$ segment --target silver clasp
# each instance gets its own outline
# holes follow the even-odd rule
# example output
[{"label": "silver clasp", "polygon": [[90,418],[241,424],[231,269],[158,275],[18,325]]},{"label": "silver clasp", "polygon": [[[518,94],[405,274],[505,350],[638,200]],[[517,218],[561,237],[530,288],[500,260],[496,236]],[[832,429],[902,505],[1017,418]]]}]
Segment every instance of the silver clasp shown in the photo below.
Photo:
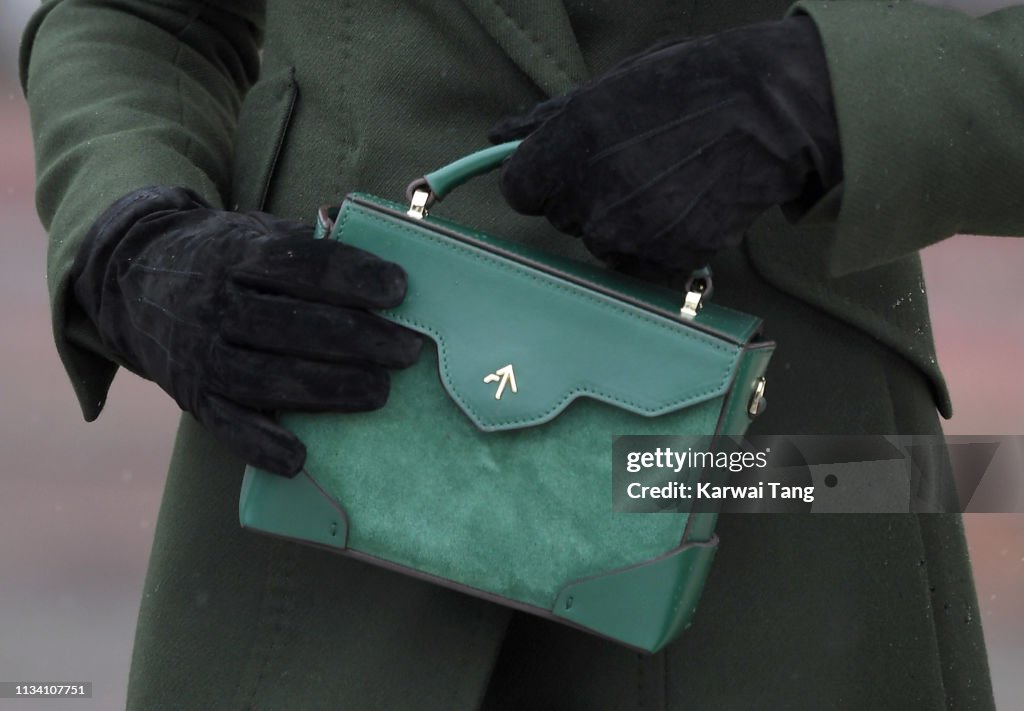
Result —
[{"label": "silver clasp", "polygon": [[749,404],[748,413],[751,418],[758,416],[765,408],[765,404],[764,394],[766,386],[766,377],[761,377],[755,382],[754,392]]},{"label": "silver clasp", "polygon": [[699,275],[692,277],[688,281],[686,286],[687,290],[684,301],[679,313],[681,317],[687,320],[692,320],[699,312],[702,308],[704,299],[710,294],[711,288],[711,280],[710,276]]},{"label": "silver clasp", "polygon": [[416,189],[413,193],[410,206],[406,215],[416,219],[422,219],[428,214],[427,207],[430,198],[430,194],[429,190],[423,189]]}]

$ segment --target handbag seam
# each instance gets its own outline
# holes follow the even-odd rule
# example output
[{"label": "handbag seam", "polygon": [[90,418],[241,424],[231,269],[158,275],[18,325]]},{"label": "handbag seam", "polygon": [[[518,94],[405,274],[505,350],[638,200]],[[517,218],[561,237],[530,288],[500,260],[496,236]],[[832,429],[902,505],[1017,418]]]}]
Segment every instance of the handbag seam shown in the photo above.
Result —
[{"label": "handbag seam", "polygon": [[[470,416],[477,426],[495,428],[510,425],[529,425],[546,423],[580,395],[590,395],[598,400],[630,408],[637,414],[654,416],[671,412],[694,404],[708,395],[721,394],[738,362],[739,354],[734,352],[724,368],[725,372],[717,384],[697,391],[692,391],[662,407],[652,408],[611,395],[594,391],[586,387],[576,387],[550,408],[532,417],[490,421],[485,425],[478,411],[458,393],[450,375],[445,337],[435,329],[413,318],[396,315],[391,311],[384,311],[398,322],[413,325],[432,335],[437,340],[442,379],[453,398]],[[388,220],[363,208],[361,212],[364,218],[384,224],[417,237],[425,237],[443,248],[460,252],[473,259],[491,264],[501,269],[537,282],[549,289],[563,292],[571,296],[591,302],[638,319],[659,330],[693,340],[706,347],[728,354],[729,349],[719,344],[702,339],[685,330],[671,328],[660,321],[595,298],[582,290],[569,289],[550,278],[474,250],[462,248],[427,231],[417,231],[406,225]],[[337,225],[338,232],[343,231],[351,212],[357,208],[350,205],[343,209]]]}]

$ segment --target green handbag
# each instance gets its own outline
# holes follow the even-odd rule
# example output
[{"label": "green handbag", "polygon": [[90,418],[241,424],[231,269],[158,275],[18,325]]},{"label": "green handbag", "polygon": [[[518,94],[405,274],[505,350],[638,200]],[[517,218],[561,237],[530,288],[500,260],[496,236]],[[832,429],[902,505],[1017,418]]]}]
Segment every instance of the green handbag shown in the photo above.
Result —
[{"label": "green handbag", "polygon": [[380,411],[355,414],[282,413],[281,419],[308,447],[305,470],[290,480],[249,467],[245,474],[238,511],[244,527],[328,548],[608,637],[640,650],[657,651],[690,623],[717,545],[714,513],[624,513],[611,510],[611,459],[612,436],[632,434],[683,435],[742,434],[757,411],[774,342],[760,340],[760,319],[706,302],[710,278],[699,274],[686,296],[618,274],[550,256],[426,214],[427,208],[469,178],[497,167],[518,143],[512,142],[471,154],[413,183],[410,207],[365,194],[351,193],[336,212],[320,211],[320,232],[402,265],[409,278],[404,304],[381,315],[427,336],[423,355],[414,367],[393,373],[390,400]]}]

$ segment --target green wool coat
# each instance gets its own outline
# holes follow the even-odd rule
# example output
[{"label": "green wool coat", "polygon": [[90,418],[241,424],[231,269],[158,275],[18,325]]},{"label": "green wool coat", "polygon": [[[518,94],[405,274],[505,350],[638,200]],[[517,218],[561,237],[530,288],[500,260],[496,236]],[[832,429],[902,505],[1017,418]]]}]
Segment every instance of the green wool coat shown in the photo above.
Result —
[{"label": "green wool coat", "polygon": [[[759,315],[779,347],[768,373],[770,407],[750,431],[765,434],[850,433],[934,434],[951,407],[935,359],[917,250],[957,232],[1024,235],[1024,89],[1024,8],[1011,8],[980,18],[905,2],[868,1],[700,0],[426,0],[415,2],[188,0],[64,0],[45,3],[27,27],[20,63],[37,153],[39,213],[50,234],[49,273],[56,344],[88,420],[98,416],[116,364],[67,292],[67,273],[86,226],[116,197],[146,184],[188,185],[216,205],[303,218],[355,188],[399,200],[409,179],[483,145],[490,123],[563,91],[666,36],[702,34],[795,11],[810,14],[821,31],[834,90],[846,180],[793,224],[772,210],[752,228],[743,246],[715,258],[716,300]],[[243,465],[185,415],[171,463],[141,609],[129,687],[130,709],[990,709],[993,703],[975,595],[959,516],[934,514],[879,516],[732,515],[719,520],[720,550],[693,627],[659,655],[641,655],[595,637],[325,552],[239,530],[236,503]],[[481,178],[438,207],[439,214],[562,254],[589,259],[577,242],[505,207],[493,181]],[[948,475],[936,474],[915,493],[922,510],[948,505],[954,492]]]}]

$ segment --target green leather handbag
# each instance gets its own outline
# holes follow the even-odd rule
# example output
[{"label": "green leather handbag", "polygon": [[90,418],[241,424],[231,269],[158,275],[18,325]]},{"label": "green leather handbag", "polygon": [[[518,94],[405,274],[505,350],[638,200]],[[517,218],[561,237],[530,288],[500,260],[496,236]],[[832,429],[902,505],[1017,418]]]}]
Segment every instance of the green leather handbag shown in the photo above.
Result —
[{"label": "green leather handbag", "polygon": [[412,207],[353,192],[336,211],[321,210],[318,223],[322,236],[344,241],[402,265],[409,278],[404,304],[381,315],[425,335],[427,343],[416,366],[392,374],[391,398],[383,409],[362,414],[281,414],[281,421],[301,438],[309,452],[304,470],[291,480],[249,468],[245,474],[238,511],[245,527],[338,551],[583,629],[649,652],[663,647],[690,623],[717,545],[714,513],[613,513],[611,495],[612,436],[632,434],[685,435],[742,434],[757,411],[774,342],[760,340],[760,319],[706,302],[708,281],[697,277],[686,296],[620,275],[535,251],[426,214],[427,208],[469,178],[497,167],[517,144],[512,142],[473,153],[410,185]]}]

